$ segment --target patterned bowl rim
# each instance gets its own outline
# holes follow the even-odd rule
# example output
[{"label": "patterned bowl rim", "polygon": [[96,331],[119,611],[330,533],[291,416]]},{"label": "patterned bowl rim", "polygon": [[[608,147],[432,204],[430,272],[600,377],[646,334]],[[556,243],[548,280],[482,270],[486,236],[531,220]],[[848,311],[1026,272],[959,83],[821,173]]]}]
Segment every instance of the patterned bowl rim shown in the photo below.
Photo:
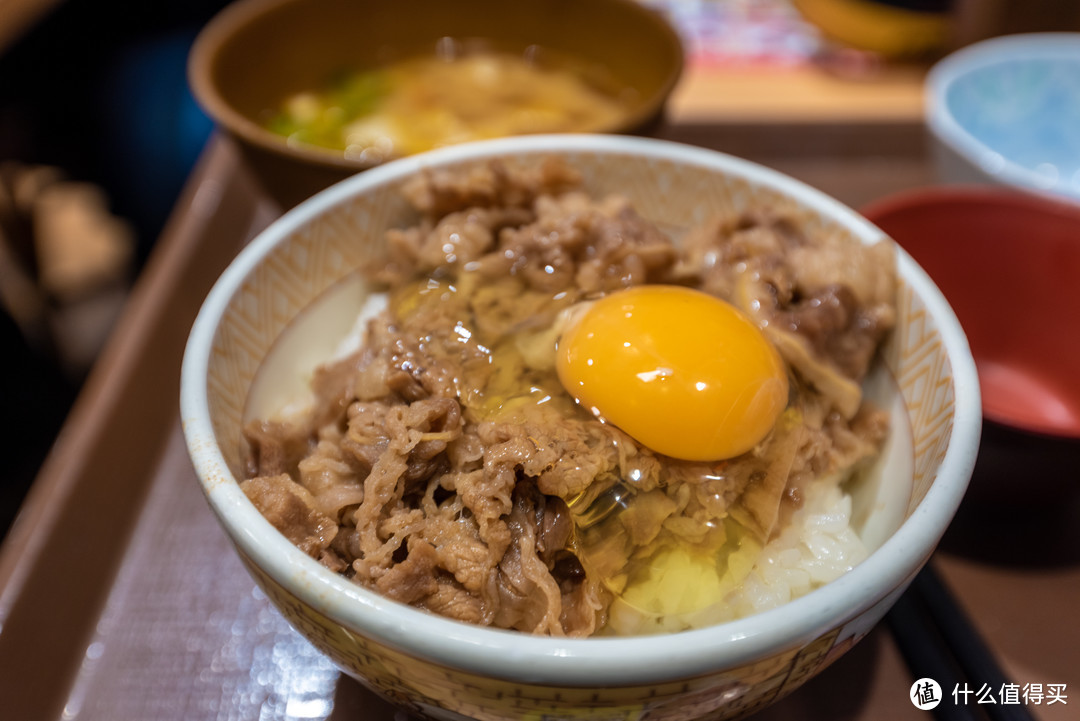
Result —
[{"label": "patterned bowl rim", "polygon": [[954,412],[952,433],[935,478],[922,502],[869,559],[834,581],[780,607],[731,622],[674,634],[611,638],[560,639],[481,627],[450,620],[386,599],[326,569],[291,544],[268,523],[241,492],[217,444],[210,417],[207,379],[214,337],[227,306],[250,273],[276,245],[350,198],[432,167],[508,155],[517,157],[556,152],[627,155],[698,167],[742,178],[751,184],[772,189],[844,227],[866,243],[884,237],[883,232],[843,204],[801,182],[760,165],[708,149],[648,138],[596,135],[538,135],[458,145],[388,163],[349,178],[310,198],[271,224],[236,257],[211,290],[193,326],[184,354],[181,381],[181,417],[189,453],[209,503],[234,543],[261,570],[317,612],[374,641],[445,666],[485,676],[544,684],[632,684],[678,679],[745,664],[809,640],[858,616],[902,588],[928,559],[958,508],[974,466],[981,428],[981,405],[975,366],[965,336],[950,306],[924,271],[898,247],[898,273],[922,301],[940,336],[953,372]]}]

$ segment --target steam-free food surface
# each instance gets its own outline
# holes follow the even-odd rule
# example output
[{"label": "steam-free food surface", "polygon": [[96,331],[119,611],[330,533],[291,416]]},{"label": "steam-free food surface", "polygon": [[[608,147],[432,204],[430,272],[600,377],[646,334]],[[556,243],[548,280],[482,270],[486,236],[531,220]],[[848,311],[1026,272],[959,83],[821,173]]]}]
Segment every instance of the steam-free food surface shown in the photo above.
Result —
[{"label": "steam-free food surface", "polygon": [[[368,307],[358,346],[315,371],[312,408],[285,417],[260,419],[246,427],[252,451],[244,490],[266,517],[298,546],[326,566],[397,600],[463,621],[550,635],[635,634],[702,626],[776,605],[834,579],[866,554],[850,524],[849,476],[877,454],[889,431],[889,414],[864,400],[861,385],[896,317],[894,255],[890,243],[862,246],[824,232],[809,233],[785,216],[765,211],[710,219],[677,243],[619,197],[591,198],[573,168],[556,162],[520,169],[493,163],[462,174],[438,170],[418,175],[405,189],[421,220],[388,233],[388,254],[367,271],[385,286],[385,307]],[[628,288],[673,287],[689,288],[729,302],[783,361],[791,392],[768,435],[748,451],[709,460],[676,458],[651,449],[595,408],[581,405],[556,374],[556,346],[578,311]],[[716,344],[724,339],[692,335],[692,318],[670,318],[688,329],[686,342]],[[756,563],[772,556],[784,572],[765,577]],[[613,351],[608,362],[614,377],[626,358]]]}]

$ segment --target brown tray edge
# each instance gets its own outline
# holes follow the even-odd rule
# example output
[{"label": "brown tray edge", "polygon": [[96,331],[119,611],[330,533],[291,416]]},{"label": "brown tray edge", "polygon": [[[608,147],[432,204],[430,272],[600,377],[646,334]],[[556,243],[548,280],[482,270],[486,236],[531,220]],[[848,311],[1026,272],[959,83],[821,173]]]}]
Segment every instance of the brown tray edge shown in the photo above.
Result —
[{"label": "brown tray edge", "polygon": [[[178,412],[180,362],[187,333],[207,292],[250,230],[257,195],[249,188],[231,146],[216,137],[208,144],[184,190],[99,359],[95,365],[0,550],[0,668],[21,670],[17,673],[0,673],[0,698],[7,701],[5,712],[19,719],[58,718],[82,656],[70,649],[85,647],[110,588],[146,494],[146,490]],[[218,213],[219,207],[232,204],[231,213]]]}]

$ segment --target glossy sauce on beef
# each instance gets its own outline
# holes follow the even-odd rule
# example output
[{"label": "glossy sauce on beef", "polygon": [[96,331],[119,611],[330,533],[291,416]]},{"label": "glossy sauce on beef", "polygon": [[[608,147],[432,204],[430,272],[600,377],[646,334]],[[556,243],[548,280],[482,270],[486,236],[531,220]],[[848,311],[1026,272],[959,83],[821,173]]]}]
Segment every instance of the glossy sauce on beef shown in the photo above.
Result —
[{"label": "glossy sauce on beef", "polygon": [[[417,225],[389,232],[388,255],[371,273],[388,288],[389,309],[368,324],[359,351],[321,367],[313,380],[314,405],[304,417],[252,423],[245,431],[251,451],[245,491],[262,513],[296,545],[331,569],[396,600],[462,621],[551,635],[588,636],[604,629],[612,595],[633,576],[637,560],[672,544],[717,554],[738,532],[767,541],[814,479],[851,469],[876,454],[888,431],[887,414],[863,402],[859,384],[894,321],[895,268],[888,245],[860,246],[826,235],[810,237],[787,219],[766,212],[713,220],[675,243],[620,198],[590,198],[571,168],[553,163],[514,169],[495,163],[456,175],[438,171],[421,174],[405,191],[422,216]],[[736,458],[707,463],[682,461],[655,453],[576,405],[554,376],[552,350],[564,312],[593,297],[643,283],[687,284],[731,301],[755,320],[788,364],[792,381],[790,406],[760,446]]]}]

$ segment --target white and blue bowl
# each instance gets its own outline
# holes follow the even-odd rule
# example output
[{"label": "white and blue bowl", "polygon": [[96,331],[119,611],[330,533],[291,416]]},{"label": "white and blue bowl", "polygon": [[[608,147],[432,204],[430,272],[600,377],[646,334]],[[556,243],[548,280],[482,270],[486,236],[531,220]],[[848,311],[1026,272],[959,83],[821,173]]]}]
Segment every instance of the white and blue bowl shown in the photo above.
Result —
[{"label": "white and blue bowl", "polygon": [[1080,33],[1033,33],[999,37],[971,45],[944,58],[931,69],[926,82],[926,122],[933,137],[936,164],[942,181],[949,183],[977,182],[998,184],[1080,203]]}]

